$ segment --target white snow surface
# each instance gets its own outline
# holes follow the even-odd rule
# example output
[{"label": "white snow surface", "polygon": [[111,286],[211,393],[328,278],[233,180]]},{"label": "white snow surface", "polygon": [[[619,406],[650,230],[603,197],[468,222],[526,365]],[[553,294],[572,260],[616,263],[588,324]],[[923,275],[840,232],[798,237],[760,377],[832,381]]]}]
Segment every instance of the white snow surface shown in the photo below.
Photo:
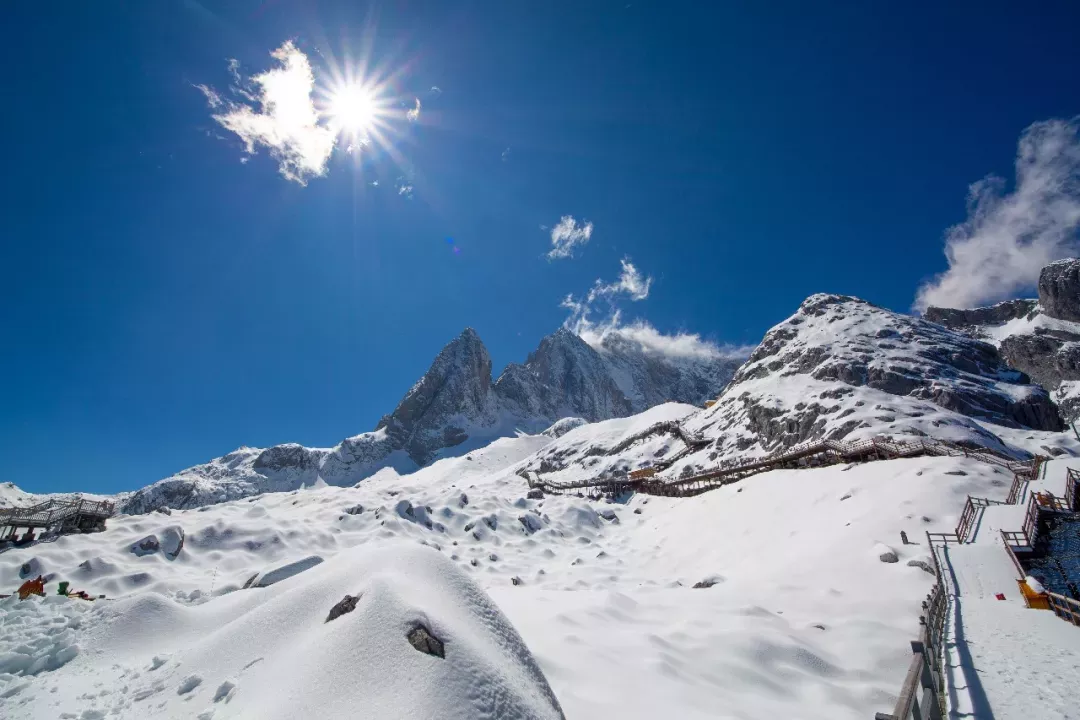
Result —
[{"label": "white snow surface", "polygon": [[[0,553],[0,588],[10,593],[30,574],[46,574],[52,594],[59,579],[107,600],[4,600],[0,611],[0,717],[140,718],[559,717],[548,683],[569,719],[608,716],[624,718],[864,718],[891,708],[910,660],[920,606],[934,578],[908,561],[927,558],[923,531],[952,531],[967,494],[1004,498],[1012,478],[1002,469],[962,458],[924,458],[766,473],[689,500],[634,496],[625,505],[572,497],[525,498],[528,486],[516,473],[553,447],[608,447],[660,421],[685,418],[693,407],[667,404],[634,417],[575,427],[557,439],[547,435],[504,438],[462,457],[443,460],[404,477],[387,468],[354,487],[324,487],[255,496],[191,510],[114,517],[104,533],[70,536]],[[418,622],[446,643],[444,660],[413,650],[404,636]],[[671,437],[652,436],[621,451],[629,463],[653,455]],[[324,624],[328,611],[347,594],[361,596],[355,611]],[[185,539],[178,553],[132,551],[151,534],[171,552],[181,530]],[[270,587],[242,589],[251,577],[292,566]],[[897,552],[897,563],[879,561],[880,543]],[[587,478],[594,468],[563,469]],[[692,589],[703,578],[715,581],[711,588]],[[901,529],[918,545],[900,544]]]}]

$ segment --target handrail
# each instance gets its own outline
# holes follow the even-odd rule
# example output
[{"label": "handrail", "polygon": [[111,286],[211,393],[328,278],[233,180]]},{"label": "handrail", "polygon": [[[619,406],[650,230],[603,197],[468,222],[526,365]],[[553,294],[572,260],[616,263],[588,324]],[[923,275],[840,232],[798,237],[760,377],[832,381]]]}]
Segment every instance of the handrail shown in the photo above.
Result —
[{"label": "handrail", "polygon": [[51,499],[29,507],[21,508],[11,508],[0,510],[0,525],[17,525],[21,522],[27,522],[32,524],[49,526],[67,518],[80,514],[107,517],[112,516],[115,506],[114,502],[87,500],[77,496],[74,500]]},{"label": "handrail", "polygon": [[[1025,545],[1030,549],[1031,545],[1030,540],[1024,533],[1001,530],[1002,541],[1007,552],[1018,574],[1019,578],[1026,578],[1026,573],[1013,547],[1024,547]],[[1024,541],[1024,546],[1013,541],[1021,539]]]},{"label": "handrail", "polygon": [[1067,468],[1066,479],[1066,491],[1065,496],[1066,506],[1071,510],[1076,511],[1080,510],[1078,503],[1080,500],[1078,489],[1080,489],[1080,472],[1072,468]]},{"label": "handrail", "polygon": [[1057,616],[1075,625],[1080,625],[1080,601],[1052,592],[1048,592],[1047,595],[1050,606]]},{"label": "handrail", "polygon": [[880,436],[849,442],[830,440],[815,440],[778,451],[766,456],[728,464],[723,462],[713,469],[685,477],[666,479],[662,477],[632,480],[625,477],[604,477],[566,482],[554,482],[541,479],[538,472],[535,479],[529,479],[529,485],[551,493],[595,489],[601,492],[619,492],[630,490],[658,495],[678,497],[693,494],[724,485],[756,473],[792,465],[805,466],[804,460],[817,456],[826,463],[833,464],[853,459],[873,459],[907,457],[919,455],[964,456],[1012,469],[1014,473],[1029,475],[1038,469],[1040,458],[1021,462],[1011,460],[988,448],[973,450],[951,442],[936,439],[900,440]]}]

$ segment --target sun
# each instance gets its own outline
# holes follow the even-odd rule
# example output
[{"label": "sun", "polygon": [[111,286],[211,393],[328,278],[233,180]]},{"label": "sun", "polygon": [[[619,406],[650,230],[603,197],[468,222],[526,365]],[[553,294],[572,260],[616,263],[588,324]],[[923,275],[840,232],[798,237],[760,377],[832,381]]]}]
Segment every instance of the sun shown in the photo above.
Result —
[{"label": "sun", "polygon": [[330,121],[339,131],[362,135],[372,131],[376,126],[380,112],[379,102],[375,92],[361,83],[350,83],[339,88],[330,94],[327,111]]}]

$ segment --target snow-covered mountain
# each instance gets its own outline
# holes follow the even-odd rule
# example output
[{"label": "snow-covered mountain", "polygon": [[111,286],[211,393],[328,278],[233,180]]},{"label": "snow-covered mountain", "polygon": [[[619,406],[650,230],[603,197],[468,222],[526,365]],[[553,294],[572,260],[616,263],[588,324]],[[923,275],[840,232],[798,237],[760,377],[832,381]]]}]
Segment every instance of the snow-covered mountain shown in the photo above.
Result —
[{"label": "snow-covered mountain", "polygon": [[518,432],[536,433],[564,418],[579,418],[591,422],[626,416],[669,401],[700,405],[720,392],[737,368],[741,358],[714,353],[694,357],[670,356],[650,350],[640,342],[615,330],[606,333],[596,349],[565,327],[544,338],[524,364],[511,364],[493,381],[491,356],[475,331],[470,327],[441,350],[426,373],[405,395],[393,411],[381,419],[374,431],[348,438],[332,448],[309,448],[293,443],[263,449],[243,447],[224,456],[187,469],[127,496],[121,505],[127,513],[144,513],[160,507],[187,508],[228,501],[264,492],[293,490],[303,485],[351,485],[387,467],[406,474],[441,457],[461,455]]},{"label": "snow-covered mountain", "polygon": [[[806,299],[794,315],[772,328],[710,409],[684,413],[680,426],[686,434],[709,442],[705,447],[689,447],[659,419],[637,436],[617,443],[597,445],[591,437],[574,431],[537,453],[524,469],[547,474],[557,482],[584,469],[596,476],[618,474],[644,466],[667,465],[666,475],[692,473],[724,461],[761,455],[817,438],[854,439],[882,434],[926,436],[992,447],[1006,453],[1016,453],[1016,434],[1060,430],[1063,425],[1046,391],[1018,371],[1008,367],[993,346],[927,321],[893,312],[852,297],[821,294]],[[626,454],[626,442],[633,442],[638,454],[630,459]]]},{"label": "snow-covered mountain", "polygon": [[1038,286],[1038,298],[1007,301],[987,308],[957,309],[930,307],[925,314],[926,319],[997,345],[1003,358],[1013,367],[1022,371],[1051,392],[1065,420],[1072,421],[1080,417],[1080,259],[1065,259],[1050,264],[1041,271]]}]

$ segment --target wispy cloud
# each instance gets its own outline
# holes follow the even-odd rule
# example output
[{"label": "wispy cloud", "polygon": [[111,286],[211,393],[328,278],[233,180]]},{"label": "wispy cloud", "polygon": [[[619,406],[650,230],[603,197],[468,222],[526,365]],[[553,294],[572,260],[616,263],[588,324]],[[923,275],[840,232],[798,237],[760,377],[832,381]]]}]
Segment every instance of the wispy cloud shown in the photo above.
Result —
[{"label": "wispy cloud", "polygon": [[661,356],[670,359],[709,360],[745,360],[753,350],[755,346],[742,346],[718,343],[702,338],[699,334],[682,332],[670,335],[662,333],[646,321],[640,319],[628,324],[621,323],[621,314],[617,311],[607,320],[598,324],[584,320],[570,328],[591,346],[603,352],[606,340],[615,335],[621,340],[633,343],[645,354]]},{"label": "wispy cloud", "polygon": [[406,117],[409,122],[415,122],[419,119],[421,110],[421,103],[419,98],[414,98],[415,106],[406,112]]},{"label": "wispy cloud", "polygon": [[243,141],[247,154],[253,154],[260,145],[266,147],[278,162],[280,172],[286,178],[305,185],[309,178],[323,175],[336,141],[335,131],[319,123],[319,114],[313,103],[314,78],[309,58],[289,40],[271,54],[280,66],[253,77],[246,83],[242,80],[236,60],[231,60],[228,67],[236,85],[232,90],[242,100],[233,103],[205,85],[195,86],[203,93],[212,109],[221,110],[212,117],[220,125],[234,133]]},{"label": "wispy cloud", "polygon": [[617,281],[606,283],[599,279],[582,299],[569,294],[560,305],[571,312],[564,325],[596,349],[604,351],[606,340],[617,334],[620,342],[632,342],[644,353],[672,359],[704,360],[743,359],[752,351],[752,347],[723,345],[704,339],[698,334],[682,332],[670,335],[662,333],[645,320],[639,319],[624,325],[617,303],[625,299],[634,302],[646,299],[651,291],[652,278],[642,273],[627,257],[621,261],[621,272]]},{"label": "wispy cloud", "polygon": [[616,303],[624,297],[632,301],[640,301],[647,298],[651,287],[652,278],[642,274],[629,258],[622,258],[621,263],[621,272],[618,280],[608,284],[597,278],[593,286],[583,298],[577,300],[571,293],[562,301],[561,306],[571,311],[565,324],[569,327],[573,328],[590,323],[589,316],[593,312],[598,301],[605,300],[610,315],[617,314]]},{"label": "wispy cloud", "polygon": [[511,155],[511,148],[507,147],[502,152],[500,157],[503,162],[507,162]]},{"label": "wispy cloud", "polygon": [[397,187],[399,196],[404,196],[409,199],[412,199],[414,189],[413,185],[409,184],[402,184]]},{"label": "wispy cloud", "polygon": [[593,230],[593,223],[587,222],[580,226],[571,215],[563,215],[560,220],[551,230],[552,248],[547,255],[549,260],[559,259],[571,257],[575,247],[586,244],[591,238]]},{"label": "wispy cloud", "polygon": [[1005,180],[992,175],[971,185],[969,191],[967,220],[946,232],[945,252],[949,268],[919,288],[914,307],[921,312],[931,305],[958,308],[965,308],[988,304],[1028,291],[1035,286],[1041,268],[1053,260],[1076,255],[1080,250],[1077,230],[1080,226],[1080,117],[1069,120],[1057,119],[1036,123],[1025,129],[1020,138],[1015,166],[1016,178],[1012,192],[1005,192]]}]

